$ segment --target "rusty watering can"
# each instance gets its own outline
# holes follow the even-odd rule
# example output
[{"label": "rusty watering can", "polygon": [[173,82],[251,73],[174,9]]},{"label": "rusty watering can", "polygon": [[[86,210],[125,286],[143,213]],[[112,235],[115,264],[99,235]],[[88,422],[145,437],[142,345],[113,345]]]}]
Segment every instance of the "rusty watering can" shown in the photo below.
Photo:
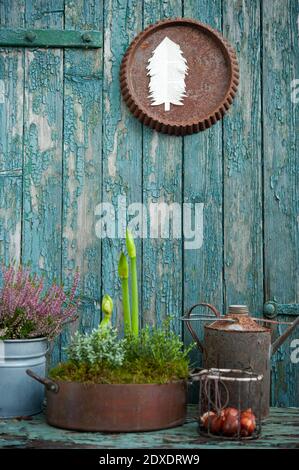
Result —
[{"label": "rusty watering can", "polygon": [[[292,332],[299,323],[299,317],[291,324],[284,333],[272,343],[271,338],[271,330],[258,323],[273,323],[278,324],[286,322],[279,322],[262,318],[255,318],[251,317],[247,306],[243,305],[231,305],[226,315],[222,316],[219,312],[213,305],[206,303],[198,303],[191,307],[184,319],[191,334],[203,356],[203,366],[208,369],[212,368],[235,369],[250,370],[258,374],[263,374],[263,381],[261,403],[261,414],[263,418],[269,414],[270,388],[271,357]],[[200,341],[191,324],[192,320],[211,320],[211,315],[205,316],[191,315],[193,311],[197,306],[203,306],[208,308],[212,311],[216,318],[212,323],[204,325],[204,342]],[[230,390],[231,402],[232,407],[237,400],[235,390]],[[251,392],[254,397],[255,392],[253,389]]]}]

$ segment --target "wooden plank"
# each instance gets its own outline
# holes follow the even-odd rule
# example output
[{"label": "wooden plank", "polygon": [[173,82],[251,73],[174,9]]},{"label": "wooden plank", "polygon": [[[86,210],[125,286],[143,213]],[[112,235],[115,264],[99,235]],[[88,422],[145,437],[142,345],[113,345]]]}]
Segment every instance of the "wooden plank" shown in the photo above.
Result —
[{"label": "wooden plank", "polygon": [[[142,28],[142,2],[135,0],[109,0],[105,2],[104,17],[104,67],[103,90],[103,191],[102,202],[113,204],[112,210],[115,214],[117,229],[121,222],[118,210],[119,196],[125,196],[127,205],[142,201],[142,140],[141,125],[128,110],[121,97],[119,82],[119,69],[122,58],[129,44]],[[118,276],[117,269],[120,252],[125,248],[124,239],[119,238],[116,230],[115,238],[103,238],[102,243],[102,280],[103,292],[111,295],[115,299],[114,319],[119,328],[123,328],[120,286]],[[136,241],[137,249],[138,263],[137,267],[139,279],[141,271],[141,242]]]},{"label": "wooden plank", "polygon": [[245,0],[241,3],[237,0],[223,3],[223,33],[236,49],[240,70],[240,83],[236,99],[229,114],[224,120],[223,148],[224,154],[224,264],[225,304],[247,304],[252,312],[257,315],[262,315],[263,295],[263,261],[262,250],[263,244],[262,233],[262,174],[261,151],[261,119],[260,48],[260,9],[258,0]]},{"label": "wooden plank", "polygon": [[[54,277],[60,280],[61,252],[61,190],[62,152],[61,148],[62,134],[62,50],[40,50],[26,50],[25,99],[25,127],[24,146],[25,150],[24,177],[24,235],[23,239],[24,257],[25,262],[31,262],[34,268],[46,275],[50,280]],[[63,25],[63,16],[61,12],[59,21],[55,15],[52,22],[50,14],[44,19],[35,19],[35,10],[26,9],[26,26],[42,25],[47,26]],[[27,6],[31,5],[33,9],[30,0]],[[58,7],[62,2],[58,1]]]},{"label": "wooden plank", "polygon": [[[15,49],[0,49],[0,202],[0,259],[7,264],[12,262],[19,263],[21,255],[22,195],[23,125],[24,63],[24,55],[22,51]],[[22,1],[15,1],[4,5],[1,1],[0,8],[0,29],[10,27],[22,27],[24,23],[24,6]]]},{"label": "wooden plank", "polygon": [[[222,123],[218,121],[216,125],[204,132],[192,135],[184,138],[184,202],[194,203],[204,203],[203,216],[203,245],[198,249],[184,250],[184,313],[195,303],[202,302],[213,303],[221,312],[223,305],[223,289],[222,285],[223,255],[222,249],[223,243],[223,231],[222,220],[223,216],[222,197]],[[222,17],[221,0],[196,0],[184,3],[184,16],[195,18],[221,31]],[[196,349],[190,358],[197,367],[201,362],[202,358]],[[203,322],[194,323],[194,327],[199,337],[203,338]],[[192,387],[193,394],[189,397],[195,403],[198,399],[198,391],[196,387]],[[185,327],[184,332],[184,343],[190,343],[191,338],[189,333]],[[199,308],[196,312],[210,313]]]},{"label": "wooden plank", "polygon": [[[25,100],[24,123],[24,180],[23,197],[24,201],[23,212],[23,262],[29,262],[33,270],[43,274],[47,282],[61,279],[61,229],[62,207],[62,133],[63,111],[63,51],[56,49],[47,50],[37,49],[27,49],[25,53]],[[26,4],[26,20],[25,27],[63,27],[63,0],[44,1],[42,6],[28,0]],[[52,357],[54,363],[59,359],[60,353],[56,343]]]},{"label": "wooden plank", "polygon": [[[265,220],[264,224],[265,240],[265,300],[275,300],[279,303],[298,303],[299,298],[298,253],[298,225],[299,200],[298,189],[299,185],[298,174],[298,130],[299,120],[298,107],[291,99],[291,81],[299,77],[298,38],[297,20],[299,12],[298,2],[290,0],[284,2],[265,0],[263,4],[263,102],[264,116],[263,121],[264,143],[264,208]],[[298,338],[298,329],[280,349],[273,359],[273,368],[272,399],[273,403],[282,406],[299,404],[299,373],[298,364],[293,364],[290,358],[291,350],[290,345],[292,339]],[[292,321],[293,317],[283,316],[279,319]],[[278,333],[282,332],[285,328],[279,328]]]},{"label": "wooden plank", "polygon": [[288,304],[280,304],[276,302],[272,301],[267,301],[264,305],[264,315],[269,317],[267,318],[274,318],[278,315],[297,316],[299,315],[299,304],[294,303]]},{"label": "wooden plank", "polygon": [[[76,50],[66,49],[64,67],[65,78],[64,85],[64,132],[63,181],[63,199],[62,278],[65,285],[70,287],[77,268],[79,269],[81,281],[80,295],[84,297],[81,302],[81,326],[84,331],[88,331],[99,323],[99,310],[96,305],[100,302],[101,290],[101,240],[96,237],[95,228],[95,212],[97,205],[101,202],[102,128],[102,56],[101,51],[91,50]],[[93,0],[89,5],[68,0],[65,4],[65,28],[93,29],[103,30],[103,0]],[[62,335],[62,347],[67,343],[71,330]]]},{"label": "wooden plank", "polygon": [[0,258],[2,263],[9,264],[18,264],[21,256],[21,221],[22,181],[22,177],[8,176],[2,176],[0,173]]},{"label": "wooden plank", "polygon": [[[181,332],[181,324],[180,317],[182,313],[182,239],[173,239],[170,231],[170,238],[145,238],[143,245],[143,271],[142,276],[143,324],[159,324],[168,315],[174,316],[174,326],[177,332]],[[143,131],[143,200],[148,210],[151,203],[163,203],[168,204],[177,203],[181,206],[182,200],[182,181],[183,155],[182,138],[160,134],[144,126]],[[182,2],[178,0],[172,0],[165,2],[144,0],[144,27],[163,18],[182,16]]]},{"label": "wooden plank", "polygon": [[6,46],[15,47],[43,47],[48,48],[52,47],[57,48],[65,47],[70,48],[99,48],[102,44],[102,34],[98,31],[71,31],[55,29],[0,29],[0,47]]},{"label": "wooden plank", "polygon": [[0,29],[7,28],[23,28],[24,26],[25,4],[23,0],[19,0],[11,1],[0,0]]},{"label": "wooden plank", "polygon": [[197,412],[197,406],[189,406],[187,422],[182,426],[154,432],[140,433],[123,433],[117,434],[90,432],[85,433],[60,429],[47,425],[43,414],[35,415],[32,420],[0,420],[0,448],[84,448],[107,449],[175,449],[249,449],[298,448],[299,433],[298,429],[299,417],[299,408],[280,409],[270,408],[270,416],[263,422],[261,438],[254,440],[240,441],[209,439],[199,436],[197,431],[198,425],[195,419]]},{"label": "wooden plank", "polygon": [[22,172],[22,149],[23,127],[23,117],[24,71],[24,55],[22,51],[15,49],[1,49],[0,52],[0,172],[8,170],[12,172]]}]

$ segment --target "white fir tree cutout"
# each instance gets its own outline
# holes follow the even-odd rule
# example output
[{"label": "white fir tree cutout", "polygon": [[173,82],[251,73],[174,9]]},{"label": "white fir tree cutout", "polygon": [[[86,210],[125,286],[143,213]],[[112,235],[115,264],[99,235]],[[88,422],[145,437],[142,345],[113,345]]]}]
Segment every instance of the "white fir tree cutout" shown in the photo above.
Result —
[{"label": "white fir tree cutout", "polygon": [[183,105],[182,100],[186,96],[185,77],[187,74],[188,69],[187,62],[183,55],[182,51],[179,45],[174,42],[167,37],[166,36],[155,49],[147,67],[148,73],[150,77],[149,89],[150,93],[149,97],[152,101],[151,105],[154,106],[164,104],[164,111],[170,111],[170,104],[179,105]]}]

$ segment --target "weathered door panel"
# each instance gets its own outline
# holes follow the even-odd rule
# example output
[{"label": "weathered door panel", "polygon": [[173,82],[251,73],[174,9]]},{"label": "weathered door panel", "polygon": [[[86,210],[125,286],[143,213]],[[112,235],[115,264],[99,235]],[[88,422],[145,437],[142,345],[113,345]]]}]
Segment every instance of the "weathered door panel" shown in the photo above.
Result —
[{"label": "weathered door panel", "polygon": [[[29,262],[34,270],[43,273],[48,281],[58,279],[68,286],[77,266],[80,270],[82,299],[81,306],[82,329],[89,329],[98,322],[99,310],[97,304],[101,296],[101,242],[94,234],[95,205],[101,202],[102,78],[102,49],[82,50],[32,48],[6,49],[1,55],[7,58],[4,64],[6,104],[4,108],[0,103],[1,135],[0,143],[2,168],[7,176],[0,188],[1,206],[0,230],[3,234],[2,257],[6,262],[19,259],[22,251],[22,263]],[[2,26],[29,29],[92,29],[102,31],[103,3],[99,0],[93,4],[58,1],[28,2],[5,2],[5,11],[1,11]],[[67,332],[56,340],[52,354],[52,361],[57,362],[61,357],[62,349],[68,336]]]},{"label": "weathered door panel", "polygon": [[[183,201],[189,203],[204,203],[203,214],[203,243],[200,249],[183,251],[183,257],[184,281],[183,290],[184,298],[183,307],[184,312],[192,305],[201,300],[214,303],[220,311],[223,305],[223,180],[223,166],[222,143],[223,133],[222,122],[219,122],[207,131],[200,134],[195,134],[184,138],[184,158]],[[184,17],[193,17],[221,31],[222,25],[222,13],[221,0],[208,1],[204,0],[198,1],[194,0],[184,3]],[[192,362],[197,365],[201,364],[202,358],[197,349],[192,354]],[[203,337],[203,323],[195,322],[194,328],[199,336]],[[191,400],[195,402],[198,398],[197,385],[194,385],[191,390]],[[191,338],[185,327],[184,332],[185,342],[190,342]]]},{"label": "weathered door panel", "polygon": [[[136,34],[142,30],[142,2],[136,0],[122,1],[106,0],[104,4],[104,60],[103,93],[103,180],[102,202],[113,203],[115,217],[115,229],[125,229],[126,221],[119,217],[120,213],[117,208],[125,208],[129,204],[142,201],[142,125],[133,117],[122,100],[119,84],[119,70],[121,61],[126,49]],[[119,292],[119,282],[117,268],[120,253],[124,248],[124,240],[119,240],[117,230],[114,239],[106,238],[102,240],[102,288],[116,299],[114,313],[118,326],[122,326],[121,302],[114,293]],[[138,262],[137,267],[140,279],[141,267],[141,244],[138,244]],[[142,298],[141,291],[141,285],[139,285],[139,297]]]},{"label": "weathered door panel", "polygon": [[[44,274],[47,281],[55,279],[61,279],[61,231],[62,209],[62,156],[63,94],[63,51],[59,49],[31,49],[27,48],[23,51],[25,55],[24,72],[24,116],[23,157],[23,174],[22,257],[22,262],[31,264],[34,270]],[[27,1],[25,9],[25,28],[63,28],[63,2],[57,0],[56,3],[49,0],[40,5],[36,2]],[[51,360],[56,363],[60,358],[60,338],[55,341]]]},{"label": "weathered door panel", "polygon": [[[102,78],[103,71],[102,49],[83,50],[79,49],[64,49],[64,81],[63,92],[64,98],[63,141],[63,177],[62,184],[63,198],[62,221],[62,280],[67,287],[71,285],[75,268],[79,269],[81,278],[82,312],[80,320],[80,326],[83,331],[88,331],[97,326],[100,317],[101,281],[101,240],[95,235],[95,216],[96,208],[102,199]],[[99,31],[103,31],[103,0],[97,0],[88,7],[87,2],[75,2],[69,0],[65,1],[65,29],[93,29]],[[78,325],[74,325],[62,334],[61,350],[62,358],[66,357],[63,348],[69,339],[70,333]]]},{"label": "weathered door panel", "polygon": [[261,73],[260,50],[261,37],[259,0],[246,0],[242,2],[234,1],[224,2],[223,17],[223,33],[236,48],[240,69],[240,82],[237,99],[231,109],[229,119],[223,119],[223,147],[224,171],[223,184],[224,198],[223,202],[224,222],[224,291],[225,305],[234,304],[247,304],[252,312],[262,315],[263,295],[263,272],[262,191],[261,115]]},{"label": "weathered door panel", "polygon": [[[150,239],[149,237],[144,240],[143,247],[142,267],[143,289],[142,293],[143,301],[143,324],[152,324],[161,323],[167,315],[173,315],[175,319],[174,325],[177,332],[181,332],[182,324],[180,320],[182,309],[182,286],[183,282],[182,269],[182,239],[172,239],[160,238]],[[163,202],[167,204],[177,203],[180,211],[183,196],[182,192],[183,184],[182,178],[183,172],[183,141],[182,137],[169,136],[157,133],[144,126],[142,130],[143,138],[143,200],[148,209],[151,203]],[[144,0],[144,27],[166,17],[182,17],[182,2],[178,0],[172,0],[168,2],[152,1]],[[161,219],[161,229],[164,223]],[[149,229],[149,220],[147,226]]]},{"label": "weathered door panel", "polygon": [[[264,200],[264,249],[265,271],[265,300],[275,300],[280,303],[298,303],[299,282],[298,269],[298,222],[297,217],[299,212],[298,147],[298,109],[291,99],[291,81],[298,76],[298,39],[297,20],[299,12],[298,2],[292,1],[267,0],[263,2],[263,122]],[[291,340],[299,337],[298,328],[273,357],[272,392],[273,404],[285,406],[298,406],[299,388],[299,365],[291,362]],[[291,321],[294,317],[280,316],[281,319]],[[286,327],[281,326],[279,333]]]},{"label": "weathered door panel", "polygon": [[[145,202],[147,211],[151,202],[179,203],[203,203],[203,246],[194,250],[184,249],[183,239],[145,239],[138,243],[138,266],[142,323],[159,324],[168,313],[174,315],[176,331],[182,331],[180,320],[183,311],[198,301],[206,300],[224,311],[229,303],[247,303],[254,315],[261,315],[264,301],[274,299],[281,303],[298,303],[298,236],[297,227],[298,203],[298,108],[291,100],[291,81],[299,76],[297,29],[298,4],[296,0],[231,1],[211,0],[143,0],[92,0],[88,2],[75,2],[71,0],[4,1],[0,5],[0,28],[45,28],[103,31],[103,48],[91,50],[59,48],[46,50],[41,48],[4,48],[0,50],[0,255],[2,260],[28,261],[50,281],[55,277],[69,286],[76,267],[80,269],[82,297],[80,328],[87,331],[97,324],[100,315],[99,302],[103,291],[119,299],[117,263],[124,241],[118,239],[117,227],[126,223],[119,218],[118,205]],[[206,132],[182,138],[171,137],[156,133],[141,125],[130,113],[122,101],[119,85],[119,68],[124,52],[135,35],[149,24],[162,18],[182,16],[198,19],[220,29],[237,50],[241,76],[237,99],[226,117]],[[290,338],[273,358],[273,404],[298,405],[299,387],[298,365],[290,362]],[[96,237],[97,205],[102,202],[114,203],[116,237],[102,240]],[[63,350],[72,330],[67,330],[55,344],[53,362],[64,357]],[[122,325],[121,305],[116,301],[115,314],[118,326]],[[278,318],[291,321],[295,317],[282,315]],[[194,352],[193,360],[199,362],[199,354]],[[200,335],[204,325],[196,325]],[[190,337],[183,332],[186,343]],[[292,338],[299,338],[298,330]]]},{"label": "weathered door panel", "polygon": [[[23,123],[24,71],[24,50],[12,48],[0,48],[0,55],[0,255],[2,260],[8,263],[12,260],[19,262],[21,255],[22,198]],[[0,28],[24,26],[24,6],[22,1],[14,3],[10,2],[6,7],[0,6]]]}]

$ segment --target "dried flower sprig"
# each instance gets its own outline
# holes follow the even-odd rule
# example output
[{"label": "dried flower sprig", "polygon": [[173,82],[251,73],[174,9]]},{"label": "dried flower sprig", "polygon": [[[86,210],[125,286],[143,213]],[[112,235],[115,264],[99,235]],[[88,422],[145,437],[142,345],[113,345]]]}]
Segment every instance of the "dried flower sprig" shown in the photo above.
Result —
[{"label": "dried flower sprig", "polygon": [[28,268],[20,267],[16,269],[12,267],[2,267],[3,282],[3,286],[0,292],[0,339],[21,339],[43,337],[53,338],[61,332],[64,324],[74,320],[77,316],[78,305],[79,301],[76,297],[76,293],[79,281],[79,273],[76,272],[71,290],[69,294],[65,293],[63,287],[55,283],[48,288],[45,287],[43,278],[36,275],[32,275]]}]

